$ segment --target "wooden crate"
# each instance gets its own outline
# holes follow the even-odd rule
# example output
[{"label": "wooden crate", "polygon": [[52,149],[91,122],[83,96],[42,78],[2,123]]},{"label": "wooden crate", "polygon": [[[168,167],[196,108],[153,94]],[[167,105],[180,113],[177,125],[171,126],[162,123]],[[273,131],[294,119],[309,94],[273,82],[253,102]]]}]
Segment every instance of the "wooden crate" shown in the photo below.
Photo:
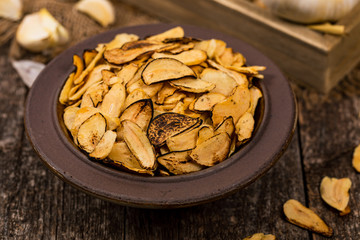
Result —
[{"label": "wooden crate", "polygon": [[273,60],[282,70],[288,76],[297,83],[315,88],[319,91],[325,93],[332,89],[360,60],[360,4],[354,8],[352,12],[337,23],[345,26],[346,36],[335,36],[316,32],[304,26],[292,23],[278,18],[266,10],[262,9],[250,2],[243,0],[124,0],[137,6],[150,13],[174,22],[204,26],[223,31],[251,44]]}]

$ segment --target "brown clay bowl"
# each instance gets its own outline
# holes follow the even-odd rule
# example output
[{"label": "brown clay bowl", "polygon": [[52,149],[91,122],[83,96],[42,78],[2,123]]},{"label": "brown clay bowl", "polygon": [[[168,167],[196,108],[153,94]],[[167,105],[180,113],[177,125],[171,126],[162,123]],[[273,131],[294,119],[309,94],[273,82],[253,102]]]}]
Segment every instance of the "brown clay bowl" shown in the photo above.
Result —
[{"label": "brown clay bowl", "polygon": [[211,201],[225,196],[248,185],[266,173],[280,157],[287,147],[294,133],[297,114],[296,102],[291,88],[287,80],[275,64],[256,49],[237,39],[221,33],[206,29],[193,26],[183,26],[186,35],[202,39],[208,39],[215,38],[223,40],[236,51],[242,52],[250,65],[262,65],[268,67],[264,74],[266,78],[258,83],[263,92],[263,97],[256,115],[256,129],[251,140],[244,146],[229,158],[215,166],[193,173],[179,176],[157,177],[147,177],[121,171],[111,168],[91,160],[73,144],[62,122],[62,107],[58,102],[58,96],[66,78],[73,69],[72,60],[73,54],[82,54],[84,49],[94,48],[99,42],[108,42],[118,33],[133,33],[143,37],[164,31],[175,26],[167,24],[156,24],[121,28],[103,33],[88,39],[67,50],[50,62],[37,78],[28,95],[25,114],[25,125],[28,136],[35,150],[43,162],[56,176],[88,194],[110,201],[126,205],[147,208],[170,208],[191,206]]}]

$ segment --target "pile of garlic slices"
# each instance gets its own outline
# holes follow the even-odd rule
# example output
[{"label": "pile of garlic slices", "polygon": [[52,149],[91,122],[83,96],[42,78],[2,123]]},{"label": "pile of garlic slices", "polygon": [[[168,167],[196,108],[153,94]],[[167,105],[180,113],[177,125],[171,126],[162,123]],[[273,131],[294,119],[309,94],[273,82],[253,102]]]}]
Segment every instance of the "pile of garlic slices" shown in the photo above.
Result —
[{"label": "pile of garlic slices", "polygon": [[261,90],[253,84],[254,78],[264,78],[259,72],[266,68],[261,66],[246,66],[244,56],[227,46],[225,42],[217,39],[199,40],[184,36],[184,30],[179,26],[165,32],[142,39],[135,35],[123,33],[116,36],[111,42],[98,45],[96,49],[85,50],[82,57],[74,54],[73,63],[76,69],[69,76],[60,92],[59,102],[65,106],[63,117],[64,123],[71,135],[75,144],[92,158],[128,171],[151,175],[175,175],[193,172],[212,166],[226,159],[240,146],[250,139],[255,125],[254,116],[258,102],[262,95]]}]

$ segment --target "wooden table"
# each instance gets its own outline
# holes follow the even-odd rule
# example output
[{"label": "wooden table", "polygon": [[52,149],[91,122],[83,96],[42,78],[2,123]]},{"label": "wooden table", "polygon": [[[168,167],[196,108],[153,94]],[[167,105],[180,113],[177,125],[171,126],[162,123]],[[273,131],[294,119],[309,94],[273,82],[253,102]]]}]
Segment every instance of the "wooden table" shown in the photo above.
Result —
[{"label": "wooden table", "polygon": [[[0,48],[0,212],[0,239],[168,239],[241,239],[249,235],[259,232],[275,234],[278,239],[327,239],[321,236],[295,226],[286,221],[282,209],[283,202],[291,198],[296,199],[316,211],[334,230],[333,239],[360,239],[360,176],[351,166],[352,154],[355,146],[360,143],[360,66],[356,68],[332,91],[327,95],[321,95],[314,91],[294,85],[298,101],[299,116],[296,132],[288,149],[273,168],[258,181],[228,197],[206,204],[188,208],[168,210],[149,210],[122,206],[94,198],[83,193],[66,184],[52,174],[42,163],[33,150],[26,136],[23,123],[24,113],[24,104],[28,90],[9,62],[8,55],[9,42]],[[338,212],[325,204],[320,197],[319,190],[320,181],[325,176],[341,178],[348,177],[352,180],[349,204],[352,210],[349,215],[341,217]],[[146,15],[146,13],[132,9],[137,16]],[[126,21],[125,25],[132,24]]]}]

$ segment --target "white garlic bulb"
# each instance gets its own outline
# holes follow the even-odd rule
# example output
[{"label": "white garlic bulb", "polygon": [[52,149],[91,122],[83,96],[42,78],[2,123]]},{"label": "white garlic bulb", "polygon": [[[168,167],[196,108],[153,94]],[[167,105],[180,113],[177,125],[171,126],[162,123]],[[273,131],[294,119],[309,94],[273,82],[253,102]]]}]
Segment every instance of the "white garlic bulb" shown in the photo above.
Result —
[{"label": "white garlic bulb", "polygon": [[312,23],[328,21],[337,21],[351,11],[356,4],[360,2],[360,0],[263,0],[263,3],[273,12],[277,15],[286,19],[297,22],[302,23]]}]

